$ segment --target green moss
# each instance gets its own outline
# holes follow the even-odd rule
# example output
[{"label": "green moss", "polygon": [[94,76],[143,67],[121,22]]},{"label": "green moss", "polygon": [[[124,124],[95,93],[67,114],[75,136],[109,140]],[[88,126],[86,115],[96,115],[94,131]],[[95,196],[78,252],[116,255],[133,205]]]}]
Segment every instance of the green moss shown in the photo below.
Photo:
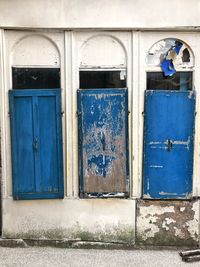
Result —
[{"label": "green moss", "polygon": [[198,244],[198,242],[191,238],[188,238],[182,239],[176,236],[173,236],[163,232],[161,233],[155,233],[154,237],[146,238],[146,236],[142,234],[138,234],[137,232],[136,239],[136,245],[145,245],[162,246],[184,246],[188,247],[197,246]]},{"label": "green moss", "polygon": [[14,238],[19,239],[17,238],[28,239],[39,239],[60,240],[66,239],[69,240],[91,241],[100,242],[121,242],[129,244],[133,244],[134,242],[134,233],[133,229],[126,227],[115,227],[107,229],[105,229],[94,232],[87,231],[78,226],[75,227],[70,229],[66,229],[60,228],[48,230],[34,230],[23,232],[18,233],[6,232],[4,230],[4,237],[9,238]]}]

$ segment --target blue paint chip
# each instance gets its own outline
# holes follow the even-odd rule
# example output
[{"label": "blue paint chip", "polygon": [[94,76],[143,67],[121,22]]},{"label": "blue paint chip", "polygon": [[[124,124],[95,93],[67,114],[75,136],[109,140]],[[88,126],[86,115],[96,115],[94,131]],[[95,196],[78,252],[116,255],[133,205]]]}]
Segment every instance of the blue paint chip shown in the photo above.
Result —
[{"label": "blue paint chip", "polygon": [[174,67],[172,59],[164,59],[162,63],[161,62],[161,67],[165,77],[172,76],[176,73],[176,71]]},{"label": "blue paint chip", "polygon": [[177,41],[175,42],[175,46],[173,50],[175,51],[177,55],[179,54],[181,47],[182,49],[183,44],[181,42]]},{"label": "blue paint chip", "polygon": [[107,155],[103,155],[101,154],[97,156],[95,155],[93,155],[91,159],[88,160],[88,172],[90,168],[91,170],[93,163],[96,166],[95,171],[96,175],[103,176],[105,178],[109,170],[110,165],[111,167],[112,161],[116,158]]},{"label": "blue paint chip", "polygon": [[183,45],[180,41],[175,41],[175,45],[170,48],[165,56],[165,57],[161,64],[161,67],[163,71],[165,77],[172,76],[176,73],[176,71],[174,67],[173,60],[174,59],[167,59],[168,55],[173,51],[178,55]]}]

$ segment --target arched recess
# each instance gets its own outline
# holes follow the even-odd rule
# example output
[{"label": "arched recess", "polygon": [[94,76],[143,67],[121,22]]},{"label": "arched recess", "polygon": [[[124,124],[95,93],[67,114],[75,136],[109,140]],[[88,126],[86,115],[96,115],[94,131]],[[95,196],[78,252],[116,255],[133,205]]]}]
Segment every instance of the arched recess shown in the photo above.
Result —
[{"label": "arched recess", "polygon": [[48,37],[36,34],[28,35],[24,36],[14,44],[11,51],[10,58],[10,65],[12,68],[12,87],[16,89],[32,89],[32,88],[36,89],[37,87],[41,89],[50,88],[60,88],[60,54],[58,49],[55,43]]},{"label": "arched recess", "polygon": [[31,66],[38,66],[36,65],[43,66],[55,66],[59,67],[60,65],[60,58],[59,51],[55,43],[50,39],[46,37],[41,35],[37,35],[33,34],[34,35],[28,35],[22,38],[15,43],[12,49],[11,57],[11,61],[12,65]]},{"label": "arched recess", "polygon": [[193,84],[193,79],[194,57],[193,53],[190,47],[183,41],[179,39],[173,38],[167,38],[158,41],[152,45],[148,51],[146,58],[147,80],[147,89],[158,89],[158,87],[168,90],[192,90]]},{"label": "arched recess", "polygon": [[98,35],[90,37],[88,40],[87,39],[84,43],[81,48],[80,59],[80,68],[90,68],[88,67],[97,68],[126,68],[127,62],[126,53],[125,49],[119,40],[112,36],[106,35]]},{"label": "arched recess", "polygon": [[127,60],[127,54],[125,49],[122,43],[115,37],[111,35],[107,35],[99,34],[100,35],[95,35],[86,40],[81,47],[80,52],[79,60],[80,82],[80,88],[122,88],[126,87]]},{"label": "arched recess", "polygon": [[[151,46],[146,57],[146,62],[147,66],[152,67],[159,67],[162,61],[166,56],[170,56],[170,52],[173,59],[173,63],[176,69],[179,70],[192,69],[194,66],[194,56],[192,51],[188,44],[187,45],[184,41],[174,38],[167,38],[158,41]],[[177,47],[178,43],[180,45],[178,49],[178,53],[177,53],[173,50]]]},{"label": "arched recess", "polygon": [[80,49],[79,60],[79,66],[80,90],[78,90],[78,115],[79,133],[79,194],[81,198],[128,197],[130,192],[129,183],[128,125],[128,96],[126,72],[127,72],[127,54],[125,49],[121,42],[113,35],[105,34],[96,34],[85,40]]},{"label": "arched recess", "polygon": [[39,34],[29,34],[17,40],[12,48],[10,58],[10,65],[12,69],[12,90],[9,90],[9,102],[10,122],[11,142],[12,164],[12,181],[13,197],[15,200],[26,199],[43,199],[64,198],[63,161],[62,124],[62,104],[61,99],[60,64],[61,58],[58,48],[50,38]]}]

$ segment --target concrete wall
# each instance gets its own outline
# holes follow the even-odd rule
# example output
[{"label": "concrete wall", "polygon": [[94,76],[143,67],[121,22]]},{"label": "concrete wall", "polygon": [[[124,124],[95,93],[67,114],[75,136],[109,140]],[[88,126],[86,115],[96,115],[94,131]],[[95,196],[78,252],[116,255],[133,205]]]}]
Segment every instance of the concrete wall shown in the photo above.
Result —
[{"label": "concrete wall", "polygon": [[93,241],[120,242],[133,243],[135,238],[135,222],[134,218],[135,208],[135,200],[81,200],[77,199],[49,200],[43,201],[39,200],[33,201],[13,201],[11,198],[4,201],[3,236],[8,238],[47,239],[64,239]]},{"label": "concrete wall", "polygon": [[29,0],[13,0],[9,1],[5,0],[0,0],[0,25],[3,27],[31,27],[35,28],[39,27],[52,28],[119,28],[162,28],[197,27],[200,25],[200,19],[199,14],[200,8],[200,4],[198,0],[175,0],[172,2],[165,0],[138,0],[134,1],[130,0],[123,1],[119,0],[108,1],[104,0],[99,1],[95,0],[47,0],[37,0],[33,1]]},{"label": "concrete wall", "polygon": [[137,221],[136,226],[137,232],[136,237],[136,241],[138,244],[155,245],[174,245],[179,246],[183,245],[188,246],[198,246],[199,242],[199,201],[194,201],[190,202],[186,201],[141,201],[143,200],[137,202],[137,216],[136,214]]},{"label": "concrete wall", "polygon": [[[194,160],[193,193],[194,198],[200,196],[200,185],[199,181],[200,165],[200,145],[199,141],[200,125],[200,98],[199,94],[200,80],[196,78],[200,76],[200,34],[189,31],[199,31],[200,19],[199,15],[200,5],[199,0],[177,0],[172,2],[156,0],[118,1],[65,0],[33,0],[0,0],[0,64],[0,116],[2,139],[2,160],[3,236],[11,238],[29,238],[72,239],[110,241],[121,241],[132,243],[137,242],[141,244],[174,245],[197,245],[199,241],[199,201],[188,202],[180,201],[174,202],[140,201],[142,194],[143,114],[144,92],[146,88],[146,72],[149,68],[146,63],[146,56],[148,51],[153,44],[164,38],[176,38],[184,41],[190,48],[194,56],[194,85],[197,91],[196,126]],[[78,162],[76,90],[79,86],[78,72],[80,67],[86,67],[81,62],[87,59],[92,65],[102,63],[102,57],[94,58],[87,58],[81,50],[85,43],[94,36],[106,40],[112,38],[121,45],[120,49],[113,50],[113,55],[123,50],[123,55],[116,58],[113,64],[106,55],[106,66],[111,67],[120,63],[127,69],[129,94],[129,140],[130,162],[130,199],[78,199]],[[39,41],[42,47],[47,49],[49,40],[52,46],[46,50],[51,52],[40,56],[41,64],[53,65],[55,57],[57,64],[61,69],[62,107],[65,112],[62,119],[63,125],[63,146],[65,182],[65,198],[61,200],[45,200],[13,201],[12,193],[11,159],[8,90],[12,88],[11,65],[36,64],[37,54],[27,52],[29,48],[37,47]],[[21,40],[27,40],[25,50],[19,46]],[[36,37],[37,43],[32,39],[24,39],[25,36]],[[41,41],[41,36],[46,37],[45,42]],[[89,53],[96,53],[92,47]],[[20,51],[26,56],[20,58]],[[14,53],[19,51],[19,57]],[[138,236],[135,240],[135,230]],[[156,31],[144,32],[151,29]],[[105,46],[105,42],[99,49]],[[125,31],[114,31],[118,29]]]}]

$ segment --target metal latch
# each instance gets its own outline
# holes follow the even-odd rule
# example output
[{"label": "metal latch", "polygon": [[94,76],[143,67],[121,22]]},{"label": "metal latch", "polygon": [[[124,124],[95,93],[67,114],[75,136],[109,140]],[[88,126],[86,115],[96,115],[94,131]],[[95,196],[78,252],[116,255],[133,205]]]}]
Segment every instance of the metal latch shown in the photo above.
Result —
[{"label": "metal latch", "polygon": [[172,149],[173,143],[169,138],[167,141],[167,150],[169,153]]},{"label": "metal latch", "polygon": [[39,149],[39,142],[38,138],[34,138],[33,143],[33,147],[35,151],[38,151]]}]

